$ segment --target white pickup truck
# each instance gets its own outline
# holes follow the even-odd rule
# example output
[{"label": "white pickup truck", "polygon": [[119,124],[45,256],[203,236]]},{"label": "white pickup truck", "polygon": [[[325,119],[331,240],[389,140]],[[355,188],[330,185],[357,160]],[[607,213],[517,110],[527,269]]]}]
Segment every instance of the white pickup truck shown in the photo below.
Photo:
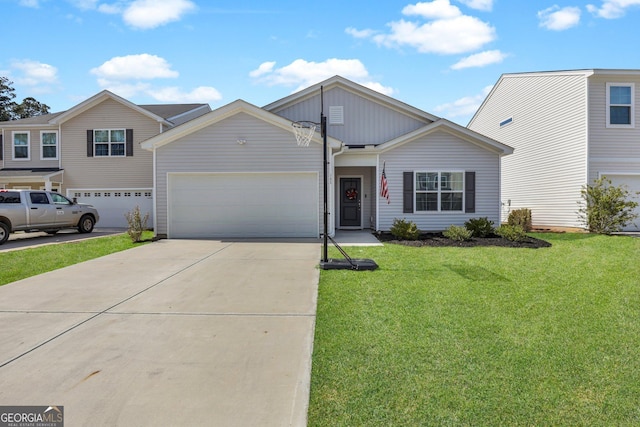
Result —
[{"label": "white pickup truck", "polygon": [[23,231],[27,232],[42,231],[53,235],[62,229],[76,228],[81,233],[90,233],[99,219],[98,211],[93,207],[85,204],[78,204],[55,192],[30,190],[0,189],[0,245],[8,240],[10,233],[17,231]]}]

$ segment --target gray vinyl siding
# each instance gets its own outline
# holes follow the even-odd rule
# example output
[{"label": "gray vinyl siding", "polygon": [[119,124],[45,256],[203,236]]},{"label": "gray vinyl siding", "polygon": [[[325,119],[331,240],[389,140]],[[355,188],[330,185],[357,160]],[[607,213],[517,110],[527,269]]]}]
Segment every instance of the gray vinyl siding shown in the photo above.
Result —
[{"label": "gray vinyl siding", "polygon": [[[8,127],[4,128],[3,147],[4,168],[55,168],[59,167],[59,160],[42,159],[41,144],[41,131],[45,131],[58,132],[58,127],[30,129],[20,128],[12,128]],[[13,160],[13,132],[28,133],[30,138],[29,151],[30,160]],[[58,158],[60,147],[60,135],[58,135]]]},{"label": "gray vinyl siding", "polygon": [[[307,147],[298,147],[292,133],[263,121],[245,113],[240,113],[156,149],[156,202],[157,234],[167,234],[167,209],[168,203],[167,174],[171,172],[219,172],[242,173],[269,172],[317,172],[319,177],[318,194],[322,194],[322,145],[313,142]],[[322,221],[322,209],[320,202],[318,208],[320,221]],[[240,138],[246,140],[246,144],[240,145],[236,142]]]},{"label": "gray vinyl siding", "polygon": [[[132,110],[113,100],[109,99],[62,124],[61,143],[62,163],[65,170],[64,181],[64,188],[103,188],[107,189],[118,188],[153,188],[153,166],[152,153],[146,150],[141,149],[140,142],[160,133],[160,124],[144,115]],[[133,156],[129,157],[87,157],[87,131],[91,129],[134,129]]]},{"label": "gray vinyl siding", "polygon": [[[342,141],[347,145],[377,145],[413,131],[430,123],[427,119],[412,116],[386,105],[371,100],[339,87],[334,87],[324,92],[324,113],[328,118],[330,106],[344,106],[344,125],[331,125],[328,119],[328,135]],[[316,95],[274,113],[293,121],[320,121],[320,96]]]},{"label": "gray vinyl siding", "polygon": [[[502,159],[502,216],[505,220],[510,210],[527,207],[532,210],[533,225],[580,227],[577,211],[581,188],[587,177],[587,82],[585,73],[547,74],[535,74],[511,75],[502,78],[469,125],[469,128],[514,148],[514,153]],[[499,123],[509,118],[514,120],[501,128]]]},{"label": "gray vinyl siding", "polygon": [[[422,231],[441,231],[452,225],[463,225],[469,218],[487,217],[497,224],[499,220],[500,157],[496,154],[445,132],[436,132],[393,149],[380,155],[380,165],[386,162],[386,173],[390,197],[389,205],[384,198],[379,198],[379,231],[388,231],[396,218],[414,221]],[[403,171],[434,171],[444,172],[451,171],[476,172],[476,209],[474,213],[455,212],[403,213]]]},{"label": "gray vinyl siding", "polygon": [[[588,179],[590,183],[601,174],[610,174],[617,173],[622,175],[635,174],[640,174],[640,77],[636,75],[631,76],[619,75],[594,75],[589,80],[589,174]],[[606,110],[607,106],[606,93],[606,83],[635,83],[635,128],[630,129],[606,128]]]}]

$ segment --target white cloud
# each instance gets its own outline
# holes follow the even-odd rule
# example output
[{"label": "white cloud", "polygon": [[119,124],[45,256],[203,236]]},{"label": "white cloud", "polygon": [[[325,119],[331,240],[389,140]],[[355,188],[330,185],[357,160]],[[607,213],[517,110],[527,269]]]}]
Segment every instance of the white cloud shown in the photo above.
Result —
[{"label": "white cloud", "polygon": [[579,24],[581,15],[581,10],[577,7],[567,7],[561,8],[556,5],[538,12],[538,17],[540,21],[539,26],[554,31],[563,31]]},{"label": "white cloud", "polygon": [[483,67],[491,64],[500,63],[505,59],[508,55],[498,50],[489,50],[491,51],[486,51],[476,54],[471,55],[462,59],[453,65],[452,64],[451,69],[458,70],[466,68],[479,67]]},{"label": "white cloud", "polygon": [[123,20],[130,26],[141,29],[151,29],[171,22],[180,20],[184,14],[194,11],[197,7],[191,0],[136,0],[123,11]]},{"label": "white cloud", "polygon": [[168,87],[156,89],[146,92],[159,102],[168,103],[207,103],[220,101],[223,97],[218,90],[212,87],[201,86],[189,92],[183,92],[179,87]]},{"label": "white cloud", "polygon": [[334,58],[321,62],[309,62],[302,59],[298,59],[281,68],[275,68],[275,62],[266,62],[260,65],[257,69],[250,72],[250,76],[254,78],[257,82],[266,84],[270,86],[294,86],[297,91],[334,76],[338,75],[354,81],[362,85],[387,95],[391,95],[394,91],[390,88],[373,81],[362,62],[356,59],[341,59]]},{"label": "white cloud", "polygon": [[392,48],[399,48],[405,46],[410,46],[422,53],[451,54],[457,54],[469,52],[480,49],[485,45],[495,40],[496,36],[495,28],[475,17],[463,14],[458,7],[451,5],[450,0],[436,0],[429,2],[422,2],[406,6],[402,12],[408,16],[415,16],[427,20],[427,22],[400,20],[388,23],[390,29],[389,33],[380,33],[373,30],[359,30],[352,28],[347,29],[347,32],[355,37],[368,37],[380,45]]},{"label": "white cloud", "polygon": [[434,112],[438,113],[441,116],[447,118],[462,117],[466,116],[471,117],[478,109],[491,90],[493,86],[488,86],[483,89],[481,93],[476,95],[461,98],[451,103],[442,104],[434,108]]},{"label": "white cloud", "polygon": [[18,3],[20,6],[32,8],[39,8],[40,4],[39,5],[39,0],[20,0]]},{"label": "white cloud", "polygon": [[491,11],[493,6],[493,0],[458,0],[462,3],[466,5],[471,8],[484,11]]},{"label": "white cloud", "polygon": [[154,55],[144,54],[115,57],[107,61],[100,66],[92,69],[91,73],[103,79],[116,80],[141,79],[170,78],[176,78],[180,74],[176,71],[172,70],[170,65],[165,59]]},{"label": "white cloud", "polygon": [[626,9],[635,6],[640,6],[640,0],[603,0],[600,8],[590,4],[586,6],[588,11],[599,17],[609,19],[615,19],[624,16]]},{"label": "white cloud", "polygon": [[451,5],[449,0],[434,0],[431,2],[421,2],[411,5],[406,6],[402,11],[403,14],[409,16],[414,15],[418,15],[428,19],[448,19],[457,17],[463,15],[458,7]]},{"label": "white cloud", "polygon": [[349,34],[355,38],[368,38],[372,37],[375,33],[375,31],[368,29],[362,30],[358,30],[352,27],[349,27],[345,29],[345,33]]},{"label": "white cloud", "polygon": [[13,73],[15,82],[22,85],[33,86],[45,85],[57,83],[57,68],[51,65],[27,59],[28,60],[17,60],[11,62],[11,68],[18,71],[18,73]]}]

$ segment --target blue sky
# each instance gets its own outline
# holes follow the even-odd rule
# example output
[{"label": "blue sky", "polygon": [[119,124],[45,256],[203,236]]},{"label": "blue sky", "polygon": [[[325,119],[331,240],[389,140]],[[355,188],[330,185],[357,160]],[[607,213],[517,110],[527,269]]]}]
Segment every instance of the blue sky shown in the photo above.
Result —
[{"label": "blue sky", "polygon": [[0,75],[13,80],[18,102],[29,95],[50,106],[52,112],[65,110],[106,88],[138,104],[207,102],[214,109],[240,98],[259,107],[337,74],[384,93],[430,113],[466,125],[501,73],[593,68],[640,69],[640,56],[633,44],[640,40],[640,0],[436,0],[421,2],[386,0],[377,2],[354,0],[297,1],[111,0],[0,0],[4,36],[0,56]]}]

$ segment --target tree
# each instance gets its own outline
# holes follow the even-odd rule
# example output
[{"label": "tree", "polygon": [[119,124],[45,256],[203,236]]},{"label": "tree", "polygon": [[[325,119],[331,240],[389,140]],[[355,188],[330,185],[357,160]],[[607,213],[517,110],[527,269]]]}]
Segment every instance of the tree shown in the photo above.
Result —
[{"label": "tree", "polygon": [[14,88],[10,85],[14,84],[8,78],[0,76],[0,121],[6,121],[14,119],[14,112],[17,105],[13,100],[15,97]]},{"label": "tree", "polygon": [[592,185],[583,186],[581,190],[581,194],[583,201],[578,212],[581,220],[586,226],[589,231],[600,234],[609,234],[619,231],[638,217],[634,211],[639,204],[629,198],[635,195],[629,191],[625,185],[613,186],[612,181],[604,176],[600,178],[596,179]]},{"label": "tree", "polygon": [[22,103],[18,104],[12,100],[16,97],[14,88],[12,87],[13,83],[8,78],[0,76],[0,121],[7,121],[31,117],[46,114],[48,114],[50,107],[45,104],[41,103],[32,97],[28,97],[23,100]]},{"label": "tree", "polygon": [[49,113],[49,108],[46,104],[42,104],[32,97],[26,97],[22,103],[16,106],[14,111],[16,116],[21,119],[41,115]]}]

